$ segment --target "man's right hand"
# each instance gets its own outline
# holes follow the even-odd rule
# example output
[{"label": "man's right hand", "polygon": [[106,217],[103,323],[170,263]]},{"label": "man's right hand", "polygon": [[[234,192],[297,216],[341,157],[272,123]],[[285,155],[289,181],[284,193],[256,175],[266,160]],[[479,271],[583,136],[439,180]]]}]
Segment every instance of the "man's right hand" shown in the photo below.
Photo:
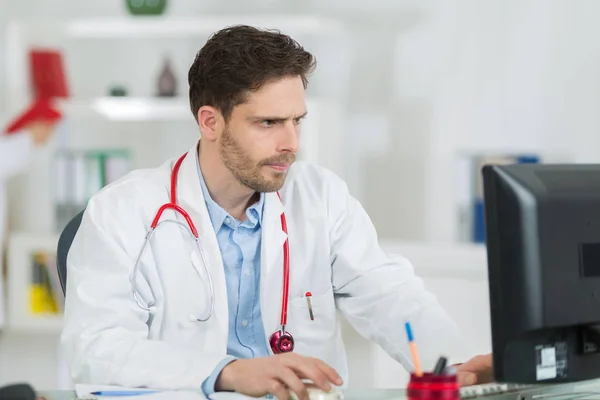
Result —
[{"label": "man's right hand", "polygon": [[331,384],[339,386],[343,383],[341,378],[335,370],[319,359],[311,358],[292,353],[286,353],[273,356],[253,359],[246,359],[236,360],[227,365],[220,373],[215,386],[216,391],[234,391],[252,397],[262,397],[270,394],[281,400],[289,400],[291,392],[295,393],[299,400],[310,400],[305,383],[301,379],[309,380],[320,389],[329,392],[332,388]]}]

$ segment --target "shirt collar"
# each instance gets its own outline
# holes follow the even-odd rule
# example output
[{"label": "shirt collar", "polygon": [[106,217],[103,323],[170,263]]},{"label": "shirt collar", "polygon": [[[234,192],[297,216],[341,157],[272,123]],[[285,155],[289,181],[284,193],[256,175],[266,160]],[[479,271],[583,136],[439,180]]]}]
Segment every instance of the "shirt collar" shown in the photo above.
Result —
[{"label": "shirt collar", "polygon": [[208,190],[200,166],[199,161],[198,148],[196,151],[196,162],[197,170],[204,198],[213,227],[216,233],[220,230],[223,224],[225,224],[231,228],[234,229],[240,225],[252,229],[260,225],[262,218],[262,213],[264,206],[264,193],[260,193],[259,201],[255,203],[246,210],[247,219],[242,223],[231,216],[219,205],[212,199]]}]

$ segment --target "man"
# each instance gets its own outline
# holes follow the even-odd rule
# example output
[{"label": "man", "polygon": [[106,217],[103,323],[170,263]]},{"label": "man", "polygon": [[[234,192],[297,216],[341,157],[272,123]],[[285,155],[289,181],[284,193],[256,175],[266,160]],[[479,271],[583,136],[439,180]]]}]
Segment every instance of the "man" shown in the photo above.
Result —
[{"label": "man", "polygon": [[[377,343],[409,370],[412,366],[403,326],[408,320],[417,334],[423,366],[430,368],[438,356],[461,346],[457,328],[414,275],[407,259],[386,255],[378,246],[375,228],[358,202],[351,197],[343,181],[325,169],[295,161],[302,121],[306,113],[304,92],[315,65],[314,57],[286,35],[238,25],[215,33],[201,49],[189,71],[190,104],[203,138],[187,153],[156,169],[136,171],[101,191],[89,203],[69,254],[65,318],[62,340],[75,382],[163,388],[201,388],[205,393],[232,390],[252,396],[271,394],[286,400],[292,391],[304,400],[308,395],[302,379],[311,380],[323,390],[347,383],[346,358],[336,311],[340,312],[359,333]],[[491,362],[489,357],[477,358],[459,367],[462,380],[472,383],[490,380]],[[171,201],[164,212],[156,220],[158,208]],[[166,221],[148,236],[148,229],[161,221]],[[200,252],[191,238],[197,230]]]}]

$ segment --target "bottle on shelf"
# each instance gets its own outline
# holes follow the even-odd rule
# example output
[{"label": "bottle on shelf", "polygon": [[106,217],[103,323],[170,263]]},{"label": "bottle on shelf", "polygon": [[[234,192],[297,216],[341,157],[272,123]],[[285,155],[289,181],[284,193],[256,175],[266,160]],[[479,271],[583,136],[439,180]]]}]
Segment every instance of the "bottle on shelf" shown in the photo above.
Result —
[{"label": "bottle on shelf", "polygon": [[158,97],[175,97],[177,89],[177,82],[173,70],[172,63],[169,57],[164,58],[163,66],[158,78]]}]

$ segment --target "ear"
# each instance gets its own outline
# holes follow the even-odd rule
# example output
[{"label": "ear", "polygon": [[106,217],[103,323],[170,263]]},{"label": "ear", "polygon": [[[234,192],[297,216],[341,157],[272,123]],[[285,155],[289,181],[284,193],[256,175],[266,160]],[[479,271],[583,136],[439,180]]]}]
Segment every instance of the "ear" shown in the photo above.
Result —
[{"label": "ear", "polygon": [[209,106],[202,106],[198,111],[198,122],[202,137],[208,140],[217,140],[217,132],[219,132],[221,121],[220,112],[216,108]]}]

